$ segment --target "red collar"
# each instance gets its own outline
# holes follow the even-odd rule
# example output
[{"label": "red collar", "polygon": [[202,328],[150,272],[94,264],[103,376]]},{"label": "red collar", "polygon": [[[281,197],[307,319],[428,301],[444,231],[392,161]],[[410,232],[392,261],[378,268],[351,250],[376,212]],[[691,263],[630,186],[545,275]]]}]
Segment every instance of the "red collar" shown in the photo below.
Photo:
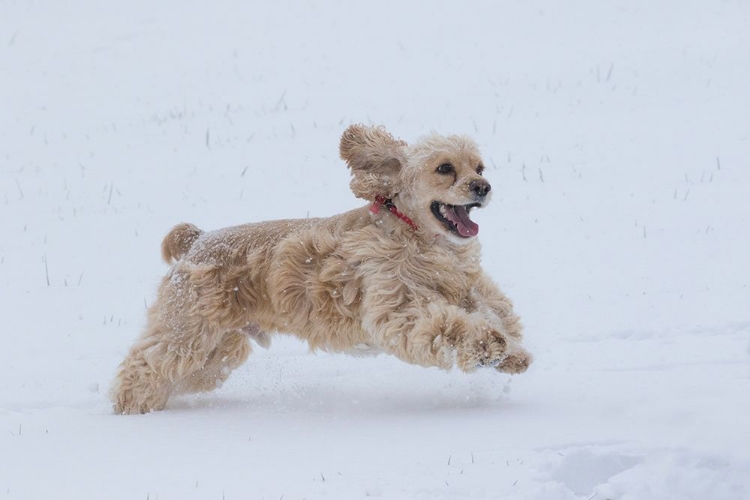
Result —
[{"label": "red collar", "polygon": [[374,214],[378,214],[381,207],[385,206],[391,213],[407,224],[416,231],[419,230],[418,226],[407,216],[398,210],[391,200],[379,195],[378,194],[370,208],[370,212]]}]

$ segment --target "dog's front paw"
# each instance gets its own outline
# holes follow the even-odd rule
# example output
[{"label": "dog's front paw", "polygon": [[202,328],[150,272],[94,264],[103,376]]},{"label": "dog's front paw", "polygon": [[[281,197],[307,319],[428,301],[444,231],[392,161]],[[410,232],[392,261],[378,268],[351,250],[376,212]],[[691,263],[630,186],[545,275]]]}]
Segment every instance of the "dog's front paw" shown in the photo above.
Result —
[{"label": "dog's front paw", "polygon": [[461,370],[469,372],[481,367],[492,366],[499,366],[500,362],[506,357],[507,343],[505,339],[498,335],[484,335],[465,339],[461,344],[457,350],[456,364]]},{"label": "dog's front paw", "polygon": [[494,365],[497,370],[503,372],[513,374],[523,373],[527,370],[533,359],[530,353],[522,348],[518,347],[512,351],[507,353],[504,359],[500,360]]},{"label": "dog's front paw", "polygon": [[532,360],[531,355],[521,347],[515,339],[509,339],[497,331],[491,330],[482,335],[466,340],[458,351],[457,362],[460,369],[468,372],[480,367],[493,367],[499,371],[509,373],[520,373],[525,372]]}]

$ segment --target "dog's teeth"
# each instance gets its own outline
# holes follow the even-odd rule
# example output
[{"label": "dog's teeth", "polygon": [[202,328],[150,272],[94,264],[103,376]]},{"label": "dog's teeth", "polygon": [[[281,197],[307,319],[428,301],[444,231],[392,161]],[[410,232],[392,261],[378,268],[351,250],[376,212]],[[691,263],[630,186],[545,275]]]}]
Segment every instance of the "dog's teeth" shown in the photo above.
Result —
[{"label": "dog's teeth", "polygon": [[442,204],[441,203],[439,210],[442,215],[445,215],[446,213],[446,205]]}]

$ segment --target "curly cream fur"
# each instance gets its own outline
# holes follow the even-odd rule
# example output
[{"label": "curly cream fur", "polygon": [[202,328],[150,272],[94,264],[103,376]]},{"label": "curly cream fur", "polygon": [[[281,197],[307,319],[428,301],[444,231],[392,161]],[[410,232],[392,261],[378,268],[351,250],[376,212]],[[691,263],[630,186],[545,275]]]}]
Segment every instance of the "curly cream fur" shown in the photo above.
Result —
[{"label": "curly cream fur", "polygon": [[186,223],[176,225],[163,240],[161,248],[162,252],[162,258],[166,263],[171,264],[173,260],[179,260],[190,248],[203,231],[192,224]]},{"label": "curly cream fur", "polygon": [[[158,298],[149,310],[147,328],[120,366],[112,391],[116,413],[141,413],[164,408],[171,393],[212,390],[251,354],[249,338],[268,348],[272,332],[288,332],[307,341],[311,349],[355,353],[388,353],[413,364],[471,371],[483,365],[514,374],[526,370],[532,358],[521,346],[521,326],[510,301],[480,268],[480,247],[475,238],[462,239],[450,233],[429,210],[433,200],[457,205],[471,199],[470,182],[480,177],[476,169],[481,160],[475,144],[466,137],[433,135],[412,146],[395,139],[382,128],[353,125],[342,136],[340,151],[352,171],[352,191],[369,201],[379,195],[390,198],[420,229],[415,230],[384,209],[372,214],[367,206],[329,218],[262,222],[204,233],[190,224],[177,225],[166,237],[162,247],[165,260],[177,260],[159,287]],[[455,176],[435,175],[435,167],[446,161],[455,166]]]}]

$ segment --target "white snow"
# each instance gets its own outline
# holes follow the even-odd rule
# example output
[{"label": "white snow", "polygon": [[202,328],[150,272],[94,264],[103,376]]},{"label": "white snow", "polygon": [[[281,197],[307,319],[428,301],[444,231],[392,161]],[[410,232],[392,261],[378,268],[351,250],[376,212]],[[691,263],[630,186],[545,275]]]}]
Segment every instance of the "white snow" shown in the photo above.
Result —
[{"label": "white snow", "polygon": [[[0,497],[11,499],[271,499],[442,498],[682,500],[750,499],[750,6],[745,2],[450,2],[179,2],[174,0],[121,2],[12,0],[0,4]],[[529,372],[513,378],[487,370],[473,375],[414,367],[385,356],[366,358],[308,353],[305,344],[278,336],[269,351],[260,349],[213,394],[175,398],[164,412],[132,417],[113,416],[106,394],[116,367],[144,323],[145,309],[166,269],[159,256],[160,240],[174,224],[187,220],[206,230],[266,219],[328,216],[360,205],[348,190],[348,172],[337,154],[339,134],[351,122],[378,123],[408,141],[431,131],[470,134],[483,151],[495,199],[487,209],[473,212],[484,248],[484,266],[515,302],[536,360]]]}]

